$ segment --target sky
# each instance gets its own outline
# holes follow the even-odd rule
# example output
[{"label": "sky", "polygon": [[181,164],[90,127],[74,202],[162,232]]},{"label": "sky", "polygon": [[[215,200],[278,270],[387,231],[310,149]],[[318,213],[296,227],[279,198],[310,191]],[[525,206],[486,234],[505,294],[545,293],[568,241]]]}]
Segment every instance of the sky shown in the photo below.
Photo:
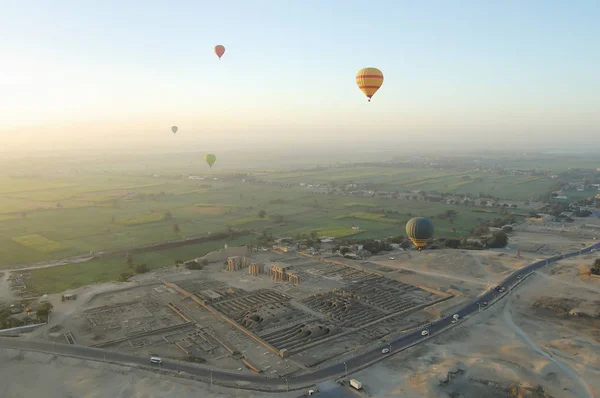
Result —
[{"label": "sky", "polygon": [[[248,149],[279,145],[297,147],[353,142],[373,148],[439,146],[459,143],[461,147],[515,147],[530,145],[547,148],[565,145],[600,148],[600,1],[464,1],[344,0],[162,1],[0,0],[0,153],[57,149],[210,150],[217,148]],[[370,66],[380,68],[386,80],[370,104],[357,87],[354,78],[359,69]],[[215,44],[225,45],[226,53],[220,61],[212,51]],[[169,131],[172,125],[180,127],[176,136]]]}]

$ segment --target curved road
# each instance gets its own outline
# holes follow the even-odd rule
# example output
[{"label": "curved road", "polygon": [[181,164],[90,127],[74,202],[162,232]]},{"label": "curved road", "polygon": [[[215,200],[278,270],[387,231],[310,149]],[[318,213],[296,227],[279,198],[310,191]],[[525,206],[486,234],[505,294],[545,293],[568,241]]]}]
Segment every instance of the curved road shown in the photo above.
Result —
[{"label": "curved road", "polygon": [[[101,361],[144,368],[154,368],[158,370],[188,373],[203,381],[231,387],[264,391],[282,391],[309,387],[318,382],[344,376],[361,369],[374,362],[405,349],[427,338],[421,335],[422,328],[407,333],[396,339],[338,363],[304,374],[287,378],[273,378],[241,373],[214,370],[198,365],[176,360],[164,360],[161,365],[150,365],[148,357],[141,357],[123,353],[75,345],[57,344],[39,341],[23,341],[10,338],[0,338],[0,348],[7,348],[46,352],[92,360]],[[590,253],[600,249],[600,242],[581,250],[555,256],[532,263],[516,271],[500,283],[497,288],[485,292],[480,296],[458,308],[454,313],[459,315],[459,324],[465,318],[482,310],[496,301],[501,299],[530,274],[539,269],[562,259]],[[429,336],[436,335],[453,326],[451,317],[446,317],[431,323],[428,328]],[[391,354],[382,354],[382,349],[392,347]],[[486,306],[480,305],[486,301]],[[505,287],[502,292],[500,287]]]}]

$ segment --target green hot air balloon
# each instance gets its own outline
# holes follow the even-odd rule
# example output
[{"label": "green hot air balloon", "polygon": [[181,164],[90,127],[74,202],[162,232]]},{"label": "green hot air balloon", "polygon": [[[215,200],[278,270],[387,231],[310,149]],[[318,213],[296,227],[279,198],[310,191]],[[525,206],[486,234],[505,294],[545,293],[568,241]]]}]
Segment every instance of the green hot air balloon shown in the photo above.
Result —
[{"label": "green hot air balloon", "polygon": [[172,126],[171,129],[173,133],[176,133],[178,129],[178,127],[176,126]]},{"label": "green hot air balloon", "polygon": [[215,163],[216,159],[216,156],[213,154],[206,154],[205,156],[205,160],[212,169],[212,165]]},{"label": "green hot air balloon", "polygon": [[417,217],[409,220],[406,225],[406,232],[408,236],[415,246],[417,247],[418,251],[422,251],[423,248],[427,243],[434,235],[434,226],[431,220],[427,218],[421,217]]}]

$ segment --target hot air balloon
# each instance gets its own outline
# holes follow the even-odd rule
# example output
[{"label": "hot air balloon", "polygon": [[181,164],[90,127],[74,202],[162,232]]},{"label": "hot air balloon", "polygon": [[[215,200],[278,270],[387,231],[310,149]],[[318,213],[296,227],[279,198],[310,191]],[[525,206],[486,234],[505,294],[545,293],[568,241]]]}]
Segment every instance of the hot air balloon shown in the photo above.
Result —
[{"label": "hot air balloon", "polygon": [[406,225],[406,232],[408,236],[415,246],[417,247],[418,251],[422,251],[423,248],[427,243],[433,236],[434,232],[434,226],[432,222],[427,218],[421,217],[417,217],[409,220]]},{"label": "hot air balloon", "polygon": [[371,98],[378,90],[382,86],[384,78],[382,73],[379,69],[371,67],[361,69],[356,76],[356,82],[360,90],[368,97],[370,102]]},{"label": "hot air balloon", "polygon": [[216,156],[213,154],[206,154],[205,156],[205,160],[212,169],[212,166],[216,160]]},{"label": "hot air balloon", "polygon": [[176,133],[178,129],[178,127],[176,126],[172,126],[171,129],[173,133]]},{"label": "hot air balloon", "polygon": [[221,45],[217,45],[214,47],[214,51],[215,53],[218,57],[220,60],[223,55],[225,51],[225,47]]}]

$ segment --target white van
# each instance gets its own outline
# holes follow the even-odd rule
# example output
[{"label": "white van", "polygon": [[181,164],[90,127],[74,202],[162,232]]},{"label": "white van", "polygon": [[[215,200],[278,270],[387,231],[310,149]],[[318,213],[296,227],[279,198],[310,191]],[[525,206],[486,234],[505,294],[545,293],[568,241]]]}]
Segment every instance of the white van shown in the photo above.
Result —
[{"label": "white van", "polygon": [[152,363],[157,364],[163,363],[162,362],[161,358],[156,356],[152,356],[150,359],[151,364]]}]

